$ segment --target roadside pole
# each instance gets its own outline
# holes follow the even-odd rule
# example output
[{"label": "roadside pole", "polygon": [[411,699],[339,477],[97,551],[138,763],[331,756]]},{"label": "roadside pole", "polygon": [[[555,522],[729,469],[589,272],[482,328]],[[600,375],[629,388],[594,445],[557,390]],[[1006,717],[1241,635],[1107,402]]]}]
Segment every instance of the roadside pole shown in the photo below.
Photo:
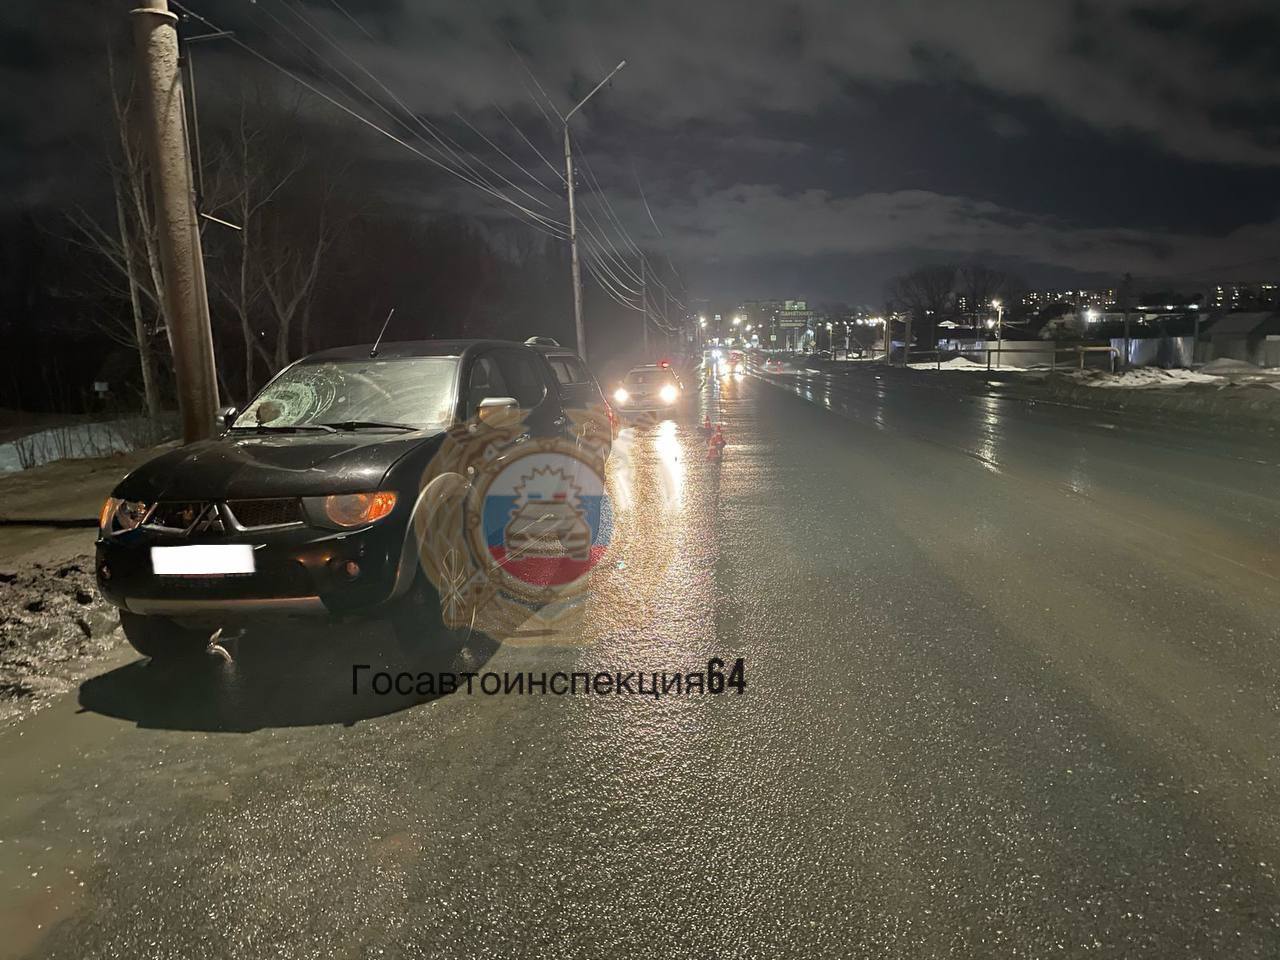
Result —
[{"label": "roadside pole", "polygon": [[571,269],[575,326],[576,350],[583,361],[587,362],[585,335],[583,316],[583,302],[577,236],[573,163],[569,130],[566,118],[563,133],[563,142],[568,202],[569,232],[569,239],[571,254]]},{"label": "roadside pole", "polygon": [[569,121],[611,78],[627,64],[624,59],[562,118],[563,130],[563,145],[566,174],[571,262],[576,343],[577,351],[583,362],[587,361],[585,330],[583,318],[583,301],[577,236],[575,190]]},{"label": "roadside pole", "polygon": [[650,359],[648,306],[647,285],[647,266],[645,258],[640,256],[641,279],[642,315],[643,343],[643,354],[646,364]]},{"label": "roadside pole", "polygon": [[175,377],[185,443],[211,436],[219,400],[191,162],[188,149],[176,27],[177,18],[168,8],[168,0],[136,0],[138,5],[131,12],[148,128],[147,135],[166,308],[174,357]]},{"label": "roadside pole", "polygon": [[1124,360],[1122,366],[1122,370],[1128,370],[1130,366],[1131,342],[1131,333],[1130,314],[1126,306],[1123,316],[1123,324]]}]

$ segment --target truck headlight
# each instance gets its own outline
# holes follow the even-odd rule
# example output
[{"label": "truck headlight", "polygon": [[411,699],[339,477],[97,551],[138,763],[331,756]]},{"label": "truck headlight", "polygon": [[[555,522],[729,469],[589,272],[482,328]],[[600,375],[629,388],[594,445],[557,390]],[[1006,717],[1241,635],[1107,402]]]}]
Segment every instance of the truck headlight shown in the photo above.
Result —
[{"label": "truck headlight", "polygon": [[662,401],[667,404],[671,404],[675,402],[678,396],[678,390],[674,385],[670,384],[663,385],[659,392],[659,396]]},{"label": "truck headlight", "polygon": [[128,531],[137,527],[146,517],[149,511],[149,505],[143,502],[108,496],[100,512],[100,532],[104,535]]},{"label": "truck headlight", "polygon": [[619,387],[614,394],[615,401],[619,404],[626,404],[629,400],[629,392],[624,388]]},{"label": "truck headlight", "polygon": [[397,498],[396,493],[391,491],[338,495],[331,495],[324,498],[323,506],[326,517],[335,524],[342,527],[354,527],[378,521],[388,515],[395,506]]}]

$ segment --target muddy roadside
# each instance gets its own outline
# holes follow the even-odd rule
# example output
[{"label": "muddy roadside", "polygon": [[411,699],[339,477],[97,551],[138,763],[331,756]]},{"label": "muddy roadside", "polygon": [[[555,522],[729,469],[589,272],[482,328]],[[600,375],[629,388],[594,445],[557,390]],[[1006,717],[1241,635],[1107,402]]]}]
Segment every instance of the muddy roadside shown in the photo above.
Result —
[{"label": "muddy roadside", "polygon": [[74,690],[80,682],[127,652],[115,610],[98,596],[94,580],[93,550],[98,514],[103,500],[123,475],[158,452],[154,449],[90,460],[66,460],[0,477],[0,725],[16,722],[58,695]]}]

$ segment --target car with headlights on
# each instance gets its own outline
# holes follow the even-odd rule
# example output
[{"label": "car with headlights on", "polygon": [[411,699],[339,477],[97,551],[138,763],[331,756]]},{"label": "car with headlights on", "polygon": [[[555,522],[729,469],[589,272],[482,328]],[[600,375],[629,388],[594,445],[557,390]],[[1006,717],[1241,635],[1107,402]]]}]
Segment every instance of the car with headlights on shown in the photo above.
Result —
[{"label": "car with headlights on", "polygon": [[668,363],[634,367],[626,374],[613,394],[614,407],[620,415],[648,412],[675,411],[685,397],[684,387],[680,379]]},{"label": "car with headlights on", "polygon": [[125,636],[138,651],[154,658],[184,656],[206,649],[212,631],[230,620],[275,614],[368,615],[388,620],[406,641],[432,634],[448,641],[435,591],[422,571],[414,525],[427,500],[419,486],[452,425],[481,422],[499,411],[519,414],[524,438],[563,438],[570,423],[558,378],[543,354],[532,346],[503,340],[397,342],[329,350],[303,358],[281,371],[242,411],[223,410],[221,435],[163,453],[124,477],[103,506],[96,548],[97,584],[102,595],[119,609]]}]

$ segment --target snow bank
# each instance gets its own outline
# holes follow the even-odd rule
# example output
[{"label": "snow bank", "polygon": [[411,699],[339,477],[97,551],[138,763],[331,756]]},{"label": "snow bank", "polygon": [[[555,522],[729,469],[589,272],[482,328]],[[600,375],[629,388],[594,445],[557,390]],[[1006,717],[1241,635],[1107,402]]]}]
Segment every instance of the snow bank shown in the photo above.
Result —
[{"label": "snow bank", "polygon": [[978,363],[963,357],[956,357],[939,364],[933,361],[912,363],[908,365],[912,369],[930,371],[981,371],[985,372],[987,368],[985,363]]},{"label": "snow bank", "polygon": [[1221,380],[1217,377],[1196,371],[1177,369],[1166,370],[1153,367],[1142,367],[1120,373],[1111,373],[1099,371],[1079,371],[1068,374],[1086,386],[1100,388],[1145,389],[1174,389],[1197,383],[1221,384]]},{"label": "snow bank", "polygon": [[108,456],[155,444],[169,435],[163,427],[143,418],[129,418],[119,420],[61,425],[33,433],[0,445],[0,473],[14,472],[58,460]]}]

